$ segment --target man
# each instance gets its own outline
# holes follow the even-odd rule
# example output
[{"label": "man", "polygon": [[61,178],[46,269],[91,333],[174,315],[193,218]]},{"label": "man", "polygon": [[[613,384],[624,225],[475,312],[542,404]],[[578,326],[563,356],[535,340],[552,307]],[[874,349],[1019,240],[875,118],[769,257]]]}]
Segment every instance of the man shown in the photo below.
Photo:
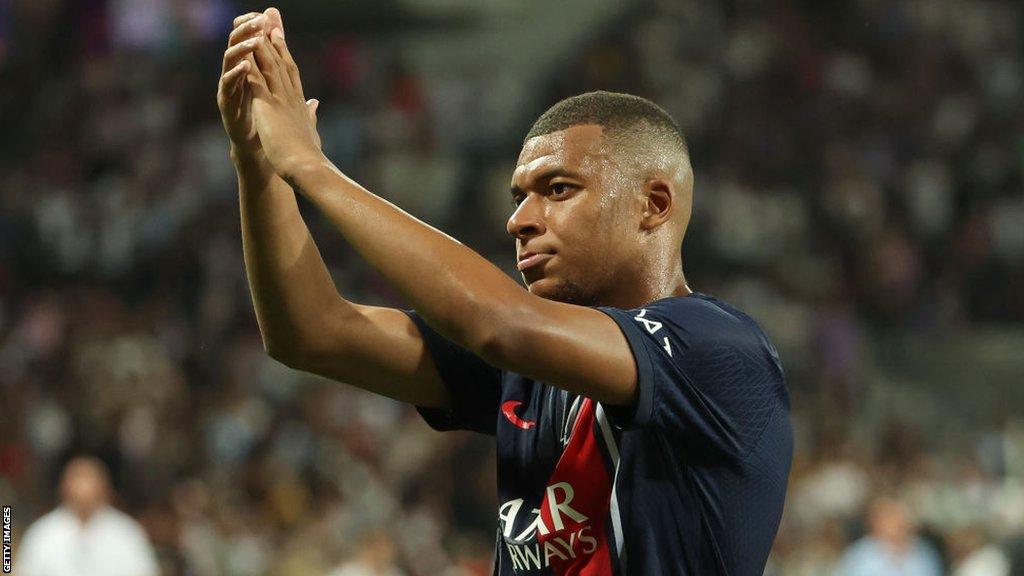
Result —
[{"label": "man", "polygon": [[870,576],[882,574],[899,574],[909,576],[940,576],[943,571],[940,558],[930,545],[917,536],[912,514],[903,502],[881,496],[872,503],[869,513],[870,533],[852,544],[843,554],[836,571],[840,576]]},{"label": "man", "polygon": [[43,516],[28,528],[19,551],[15,556],[16,566],[15,573],[21,576],[156,576],[159,571],[153,550],[142,528],[130,517],[110,506],[111,487],[105,466],[95,458],[82,458],[73,459],[65,468],[60,485],[62,505]]},{"label": "man", "polygon": [[[286,44],[278,11],[238,17],[225,55],[218,99],[238,174],[245,261],[256,314],[268,353],[286,364],[416,405],[429,424],[438,430],[465,429],[497,436],[500,502],[494,574],[752,574],[762,573],[781,513],[793,447],[783,373],[775,349],[751,319],[717,299],[689,290],[682,271],[681,244],[690,216],[693,178],[684,141],[669,115],[647,100],[622,94],[590,93],[560,102],[541,117],[526,138],[511,183],[515,210],[508,222],[527,290],[468,248],[359,186],[332,166],[319,149],[314,120],[316,101],[305,101],[300,76]],[[355,249],[407,298],[416,312],[358,305],[340,297],[298,211],[295,191],[317,206]]]}]

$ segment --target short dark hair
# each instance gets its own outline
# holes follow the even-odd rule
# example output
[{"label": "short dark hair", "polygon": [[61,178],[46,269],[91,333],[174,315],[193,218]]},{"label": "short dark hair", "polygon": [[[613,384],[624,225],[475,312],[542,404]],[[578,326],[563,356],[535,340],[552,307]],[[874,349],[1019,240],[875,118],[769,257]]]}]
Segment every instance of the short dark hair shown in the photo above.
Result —
[{"label": "short dark hair", "polygon": [[651,135],[661,137],[678,146],[682,153],[688,155],[686,140],[678,125],[665,110],[650,100],[630,94],[601,91],[594,91],[563,99],[552,106],[538,118],[524,138],[524,142],[534,137],[548,134],[579,125],[600,125],[609,134],[629,136]]}]

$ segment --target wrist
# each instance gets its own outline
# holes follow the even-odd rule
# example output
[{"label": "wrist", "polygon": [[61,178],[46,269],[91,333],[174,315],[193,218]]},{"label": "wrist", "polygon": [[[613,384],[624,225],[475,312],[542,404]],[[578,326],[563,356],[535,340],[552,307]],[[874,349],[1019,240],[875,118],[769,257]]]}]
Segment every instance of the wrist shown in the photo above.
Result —
[{"label": "wrist", "polygon": [[265,164],[266,158],[262,150],[252,150],[237,146],[232,144],[229,152],[232,163],[239,169],[248,169],[257,168]]},{"label": "wrist", "polygon": [[275,180],[277,176],[262,150],[256,152],[246,151],[232,147],[230,154],[233,165],[235,169],[240,187],[240,192],[251,192],[265,189]]},{"label": "wrist", "polygon": [[329,163],[324,155],[321,153],[315,155],[309,154],[294,157],[282,163],[278,172],[283,179],[295,188],[299,189],[303,188],[302,183],[308,182],[328,167]]}]

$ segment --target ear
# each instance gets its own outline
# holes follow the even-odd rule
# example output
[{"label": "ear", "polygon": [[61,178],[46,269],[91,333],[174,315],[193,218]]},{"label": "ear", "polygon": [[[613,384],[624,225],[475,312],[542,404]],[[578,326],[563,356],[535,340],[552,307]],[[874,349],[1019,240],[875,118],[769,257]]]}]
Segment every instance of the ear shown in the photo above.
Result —
[{"label": "ear", "polygon": [[672,183],[668,179],[657,178],[646,181],[644,188],[644,204],[641,223],[641,228],[645,230],[653,230],[670,219],[676,198],[676,192]]}]

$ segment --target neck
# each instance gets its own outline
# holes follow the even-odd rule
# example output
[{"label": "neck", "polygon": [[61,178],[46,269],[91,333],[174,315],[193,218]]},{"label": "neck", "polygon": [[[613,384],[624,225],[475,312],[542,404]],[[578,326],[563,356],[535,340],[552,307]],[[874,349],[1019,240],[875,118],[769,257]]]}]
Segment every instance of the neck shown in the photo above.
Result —
[{"label": "neck", "polygon": [[97,506],[85,507],[70,507],[71,512],[75,515],[82,524],[87,524],[103,506],[98,504]]},{"label": "neck", "polygon": [[601,299],[603,305],[625,309],[638,308],[657,300],[664,298],[676,296],[688,296],[693,292],[689,287],[683,272],[681,256],[677,254],[671,259],[653,259],[642,264],[640,269],[635,271],[635,275],[627,275],[627,284],[620,287],[616,294],[611,294],[606,298]]}]

